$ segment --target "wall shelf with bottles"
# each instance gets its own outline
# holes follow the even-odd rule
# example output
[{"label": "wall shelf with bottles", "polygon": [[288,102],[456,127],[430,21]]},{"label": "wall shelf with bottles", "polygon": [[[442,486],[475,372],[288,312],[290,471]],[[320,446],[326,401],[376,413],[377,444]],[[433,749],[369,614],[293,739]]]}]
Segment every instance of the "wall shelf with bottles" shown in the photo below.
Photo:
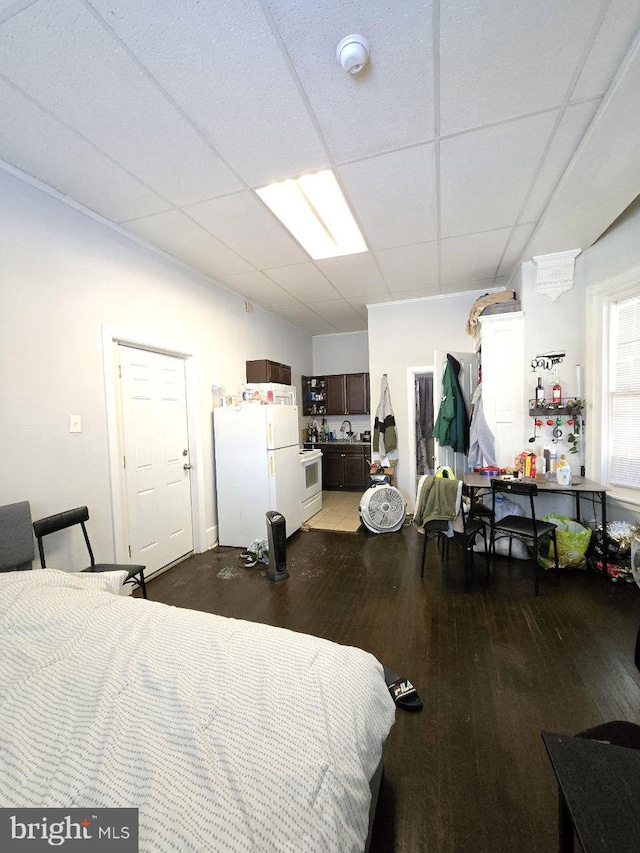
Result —
[{"label": "wall shelf with bottles", "polygon": [[572,416],[576,415],[576,408],[580,401],[576,398],[564,398],[559,402],[555,403],[544,401],[540,402],[533,399],[529,399],[529,416],[534,417],[541,415]]},{"label": "wall shelf with bottles", "polygon": [[325,415],[327,412],[327,394],[325,377],[310,377],[302,376],[302,386],[303,416]]}]

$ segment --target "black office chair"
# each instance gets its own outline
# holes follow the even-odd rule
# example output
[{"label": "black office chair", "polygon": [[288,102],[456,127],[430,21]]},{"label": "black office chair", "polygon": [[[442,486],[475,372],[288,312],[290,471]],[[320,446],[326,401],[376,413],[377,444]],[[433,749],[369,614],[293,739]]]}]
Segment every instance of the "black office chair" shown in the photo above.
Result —
[{"label": "black office chair", "polygon": [[[511,556],[511,546],[513,538],[520,541],[531,551],[534,571],[534,581],[535,595],[539,595],[539,577],[538,554],[541,545],[545,539],[550,539],[553,544],[555,565],[556,570],[558,565],[556,538],[556,524],[538,520],[535,514],[534,498],[538,495],[537,484],[516,480],[502,480],[494,477],[491,481],[492,497],[492,508],[490,546],[492,561],[495,557],[495,541],[501,538],[509,538],[509,556]],[[495,515],[496,507],[496,497],[498,493],[527,496],[529,500],[530,517],[509,515],[497,520]]]},{"label": "black office chair", "polygon": [[33,537],[30,505],[27,501],[0,506],[0,572],[30,570],[35,555]]},{"label": "black office chair", "polygon": [[146,586],[144,575],[145,566],[128,564],[112,564],[96,563],[89,539],[85,524],[89,519],[89,513],[86,505],[43,518],[33,523],[33,529],[38,543],[38,547],[42,569],[46,568],[43,544],[43,537],[79,524],[82,530],[90,558],[90,565],[82,572],[90,572],[127,571],[127,576],[125,583],[134,583],[141,588],[143,597],[147,598]]},{"label": "black office chair", "polygon": [[[640,749],[640,725],[624,721],[611,721],[580,732],[577,737],[603,741],[619,746],[636,749]],[[640,627],[636,639],[634,659],[636,667],[640,672]]]}]

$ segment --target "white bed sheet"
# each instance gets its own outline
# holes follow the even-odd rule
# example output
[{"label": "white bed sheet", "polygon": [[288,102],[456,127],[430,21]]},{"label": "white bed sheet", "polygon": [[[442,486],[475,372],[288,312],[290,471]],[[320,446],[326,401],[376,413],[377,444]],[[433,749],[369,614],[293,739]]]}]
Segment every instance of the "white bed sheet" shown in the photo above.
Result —
[{"label": "white bed sheet", "polygon": [[77,574],[47,570],[0,575],[0,806],[139,807],[140,850],[265,851],[355,851],[365,849],[370,799],[369,782],[380,760],[383,744],[394,721],[395,706],[386,688],[381,664],[370,654],[304,634],[116,595],[123,576]]}]

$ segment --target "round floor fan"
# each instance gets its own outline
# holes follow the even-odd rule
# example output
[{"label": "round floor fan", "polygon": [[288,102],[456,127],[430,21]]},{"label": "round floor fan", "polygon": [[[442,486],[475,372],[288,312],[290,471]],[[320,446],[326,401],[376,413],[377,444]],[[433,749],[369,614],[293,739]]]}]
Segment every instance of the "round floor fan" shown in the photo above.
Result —
[{"label": "round floor fan", "polygon": [[401,528],[406,517],[406,504],[400,491],[395,487],[385,483],[374,483],[362,496],[359,507],[359,514],[364,525],[372,532],[377,534],[396,531]]}]

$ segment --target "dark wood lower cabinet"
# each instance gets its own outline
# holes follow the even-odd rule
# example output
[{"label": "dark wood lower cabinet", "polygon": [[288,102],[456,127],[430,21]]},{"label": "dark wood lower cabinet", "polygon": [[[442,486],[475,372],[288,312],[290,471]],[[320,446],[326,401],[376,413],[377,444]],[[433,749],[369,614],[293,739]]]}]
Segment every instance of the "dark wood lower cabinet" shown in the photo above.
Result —
[{"label": "dark wood lower cabinet", "polygon": [[364,445],[358,445],[338,444],[334,446],[323,444],[321,448],[323,453],[322,463],[323,489],[331,490],[362,491],[369,485],[369,467],[366,461]]}]

